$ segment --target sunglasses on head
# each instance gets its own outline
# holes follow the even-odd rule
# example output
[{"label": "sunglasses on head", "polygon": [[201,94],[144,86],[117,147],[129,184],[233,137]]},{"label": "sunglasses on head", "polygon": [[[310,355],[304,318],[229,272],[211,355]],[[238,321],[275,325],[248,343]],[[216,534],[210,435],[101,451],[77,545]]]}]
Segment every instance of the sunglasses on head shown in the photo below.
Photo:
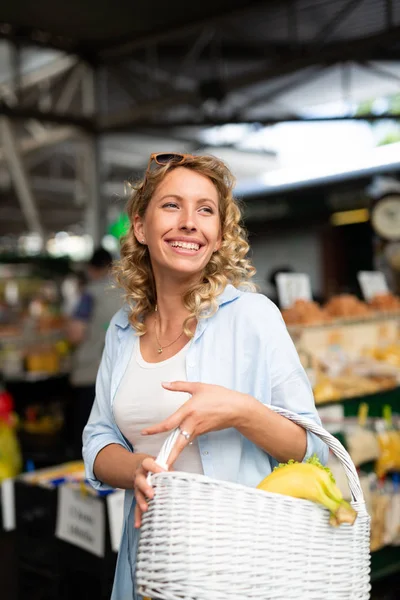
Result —
[{"label": "sunglasses on head", "polygon": [[153,161],[158,165],[162,166],[166,165],[170,163],[177,165],[182,164],[185,160],[189,158],[193,158],[193,155],[189,154],[175,153],[151,153],[149,161],[149,166]]},{"label": "sunglasses on head", "polygon": [[146,183],[148,175],[151,170],[152,163],[154,162],[158,165],[163,166],[170,164],[177,166],[184,163],[188,158],[194,158],[194,156],[190,154],[176,153],[151,153],[150,157],[143,181],[143,186]]}]

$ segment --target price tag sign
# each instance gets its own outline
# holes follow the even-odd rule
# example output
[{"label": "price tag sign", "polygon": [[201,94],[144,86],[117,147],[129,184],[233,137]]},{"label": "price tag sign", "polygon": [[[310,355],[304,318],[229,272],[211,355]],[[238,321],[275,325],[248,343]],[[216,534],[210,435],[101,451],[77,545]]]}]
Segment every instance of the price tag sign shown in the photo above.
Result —
[{"label": "price tag sign", "polygon": [[118,552],[122,535],[123,524],[124,504],[125,492],[122,490],[118,490],[108,495],[106,499],[107,503],[108,516],[110,531],[111,547],[114,552]]},{"label": "price tag sign", "polygon": [[278,291],[279,301],[282,308],[289,308],[299,299],[311,301],[312,297],[310,279],[307,274],[295,273],[279,273],[276,278]]},{"label": "price tag sign", "polygon": [[58,491],[58,503],[56,529],[56,537],[79,547],[100,557],[104,557],[105,547],[105,507],[101,499],[88,495],[83,495],[81,491],[63,484]]},{"label": "price tag sign", "polygon": [[376,271],[360,271],[357,276],[361,290],[365,300],[369,303],[376,295],[385,294],[389,292],[389,291],[385,276],[382,272]]}]

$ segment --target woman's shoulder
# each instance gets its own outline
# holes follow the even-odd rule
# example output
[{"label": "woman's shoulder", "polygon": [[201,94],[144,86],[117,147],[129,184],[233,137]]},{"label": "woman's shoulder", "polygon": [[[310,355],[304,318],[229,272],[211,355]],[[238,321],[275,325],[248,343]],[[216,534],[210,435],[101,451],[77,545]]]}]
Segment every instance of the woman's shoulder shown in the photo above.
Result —
[{"label": "woman's shoulder", "polygon": [[236,308],[237,312],[245,317],[250,317],[251,319],[264,318],[271,318],[280,320],[282,319],[280,310],[278,308],[268,297],[263,294],[251,291],[241,291],[241,292],[237,299],[238,300]]},{"label": "woman's shoulder", "polygon": [[280,310],[270,299],[263,294],[251,291],[239,290],[235,300],[226,305],[227,313],[230,319],[234,319],[236,327],[244,327],[249,332],[266,333],[281,327],[284,325]]}]

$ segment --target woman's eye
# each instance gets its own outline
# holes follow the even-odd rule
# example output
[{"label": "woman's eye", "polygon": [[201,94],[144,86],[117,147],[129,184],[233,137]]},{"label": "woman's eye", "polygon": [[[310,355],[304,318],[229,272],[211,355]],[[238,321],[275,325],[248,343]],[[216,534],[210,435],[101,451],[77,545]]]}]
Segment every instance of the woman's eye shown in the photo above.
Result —
[{"label": "woman's eye", "polygon": [[203,207],[199,210],[206,212],[210,214],[213,214],[213,209],[209,207]]},{"label": "woman's eye", "polygon": [[165,204],[164,203],[163,208],[178,208],[178,205],[177,204],[172,202],[169,202]]}]

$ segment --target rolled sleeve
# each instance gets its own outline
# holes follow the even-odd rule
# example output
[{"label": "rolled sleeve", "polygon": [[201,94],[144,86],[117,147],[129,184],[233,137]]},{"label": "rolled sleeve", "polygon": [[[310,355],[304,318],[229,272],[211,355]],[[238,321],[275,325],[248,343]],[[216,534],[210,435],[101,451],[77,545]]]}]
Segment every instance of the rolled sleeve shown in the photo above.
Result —
[{"label": "rolled sleeve", "polygon": [[320,462],[324,465],[326,465],[328,460],[329,450],[328,446],[316,435],[308,431],[307,432],[307,446],[306,453],[304,457],[303,462],[315,454],[319,458]]},{"label": "rolled sleeve", "polygon": [[[271,385],[271,404],[283,408],[312,421],[321,426],[321,421],[315,405],[312,389],[307,376],[301,364],[297,351],[277,308],[272,330],[273,335],[269,337],[270,343],[269,361]],[[327,463],[329,451],[327,445],[316,435],[307,430],[307,447],[303,461],[315,454],[323,464]]]},{"label": "rolled sleeve", "polygon": [[112,349],[112,336],[115,335],[115,325],[112,321],[107,332],[105,346],[96,381],[96,393],[94,402],[88,422],[84,429],[83,436],[83,456],[85,467],[86,478],[95,489],[105,489],[108,487],[96,478],[94,471],[94,466],[95,460],[99,452],[105,447],[111,444],[118,444],[131,451],[131,449],[115,423],[112,412],[111,397]]}]

